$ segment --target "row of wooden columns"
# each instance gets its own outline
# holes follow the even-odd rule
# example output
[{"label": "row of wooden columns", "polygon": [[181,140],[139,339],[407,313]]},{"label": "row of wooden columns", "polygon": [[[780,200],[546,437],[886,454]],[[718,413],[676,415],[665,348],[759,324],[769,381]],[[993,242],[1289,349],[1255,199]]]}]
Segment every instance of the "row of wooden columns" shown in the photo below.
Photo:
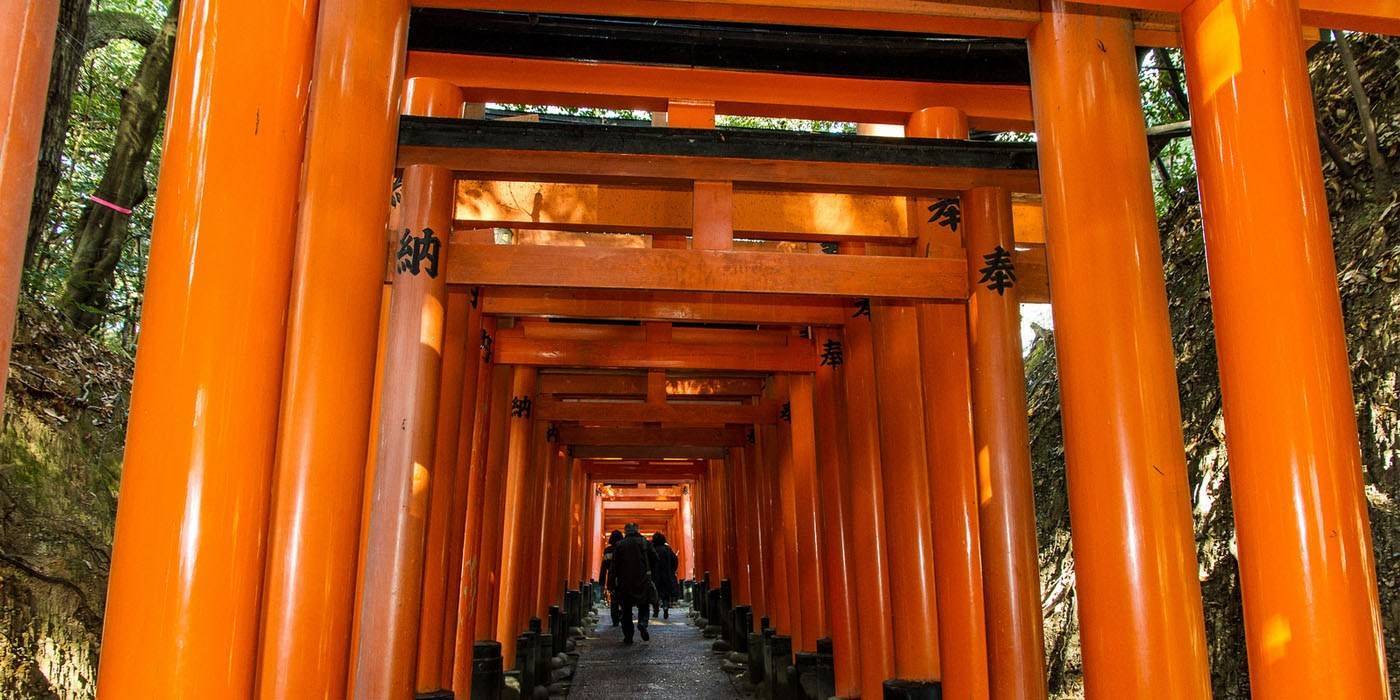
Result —
[{"label": "row of wooden columns", "polygon": [[[461,689],[464,641],[513,633],[541,601],[526,554],[527,513],[557,513],[552,499],[526,508],[528,470],[579,475],[539,441],[540,427],[511,412],[511,399],[529,395],[534,370],[491,366],[469,349],[474,316],[431,275],[396,278],[382,352],[375,353],[382,298],[384,203],[392,170],[408,4],[347,0],[295,4],[190,1],[182,11],[110,583],[99,688],[104,698],[223,695],[397,697],[434,675]],[[886,677],[941,678],[950,696],[1037,697],[1045,692],[1013,293],[990,295],[976,277],[967,306],[879,304],[843,329],[844,364],[773,383],[794,404],[793,423],[766,428],[706,477],[694,515],[697,561],[730,578],[745,575],[749,599],[805,646],[820,633],[835,638],[840,689],[873,697]],[[1375,581],[1343,333],[1296,0],[1193,0],[1182,14],[1230,456],[1252,689],[1261,696],[1382,697],[1387,689]],[[1086,686],[1090,695],[1205,697],[1210,688],[1174,373],[1130,22],[1123,14],[1050,0],[1029,40],[1057,336]],[[35,129],[14,116],[40,113],[54,3],[24,0],[0,34],[6,128],[0,162],[2,213],[20,220]],[[414,165],[404,171],[404,228],[450,230],[451,173]],[[987,190],[963,195],[970,274],[990,243],[1006,246],[1004,194]],[[426,114],[449,114],[461,104],[448,85],[423,85],[406,102]],[[949,133],[948,113],[922,113],[909,124],[911,135]],[[3,300],[18,286],[13,240],[7,239]],[[697,207],[724,198],[724,184],[696,183]],[[454,449],[436,438],[455,418],[460,438]],[[375,357],[382,359],[378,415],[373,417]],[[582,560],[587,538],[563,531]],[[592,501],[565,477],[559,487]]]}]

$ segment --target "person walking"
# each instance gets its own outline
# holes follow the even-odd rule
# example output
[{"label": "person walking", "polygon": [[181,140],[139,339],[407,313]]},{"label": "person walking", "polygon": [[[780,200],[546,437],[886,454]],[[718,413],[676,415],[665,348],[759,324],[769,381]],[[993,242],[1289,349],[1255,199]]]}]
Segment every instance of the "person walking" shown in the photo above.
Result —
[{"label": "person walking", "polygon": [[[656,553],[657,559],[654,581],[658,592],[660,613],[664,619],[669,619],[669,608],[676,595],[678,587],[677,572],[679,561],[677,555],[667,542],[664,533],[658,531],[652,535],[652,545]],[[658,610],[652,610],[653,617],[658,614]]]},{"label": "person walking", "polygon": [[623,644],[633,644],[634,626],[633,611],[637,610],[636,629],[643,641],[649,641],[649,633],[647,628],[649,608],[654,589],[653,572],[658,566],[657,555],[651,543],[641,535],[639,526],[635,523],[629,523],[624,526],[625,536],[614,548],[610,574],[614,582],[622,613]]},{"label": "person walking", "polygon": [[617,545],[624,537],[621,531],[615,530],[610,533],[607,546],[603,549],[603,560],[601,565],[600,580],[603,590],[607,592],[610,608],[610,615],[612,626],[616,627],[620,625],[621,615],[614,577],[610,575],[612,571],[613,556]]}]

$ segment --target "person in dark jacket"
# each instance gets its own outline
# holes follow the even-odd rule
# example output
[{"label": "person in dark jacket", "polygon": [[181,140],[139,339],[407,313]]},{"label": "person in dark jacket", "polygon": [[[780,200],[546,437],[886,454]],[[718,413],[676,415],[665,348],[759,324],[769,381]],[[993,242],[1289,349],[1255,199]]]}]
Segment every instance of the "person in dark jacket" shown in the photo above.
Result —
[{"label": "person in dark jacket", "polygon": [[[677,555],[667,542],[664,533],[658,531],[652,535],[652,544],[657,556],[657,564],[654,581],[658,591],[660,612],[664,619],[669,619],[669,608],[676,595],[678,584],[676,575],[679,563]],[[657,615],[659,611],[652,610],[653,616]]]},{"label": "person in dark jacket", "polygon": [[625,537],[614,547],[612,565],[610,573],[622,612],[623,644],[633,644],[633,610],[637,609],[636,627],[643,641],[649,641],[649,633],[647,628],[650,592],[653,585],[652,573],[657,567],[657,556],[650,542],[641,535],[639,526],[635,523],[628,523],[625,527]]},{"label": "person in dark jacket", "polygon": [[613,557],[616,545],[624,539],[622,531],[613,530],[608,537],[608,545],[604,548],[600,574],[600,581],[604,591],[608,593],[612,626],[619,626],[621,619],[618,596],[616,595],[614,582],[610,576]]}]

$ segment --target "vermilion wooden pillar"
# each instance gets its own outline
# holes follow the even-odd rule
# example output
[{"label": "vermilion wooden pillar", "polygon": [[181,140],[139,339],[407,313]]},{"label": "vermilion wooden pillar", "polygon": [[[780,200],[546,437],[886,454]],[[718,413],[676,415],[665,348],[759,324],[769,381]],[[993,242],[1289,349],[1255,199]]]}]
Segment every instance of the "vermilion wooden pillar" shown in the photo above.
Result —
[{"label": "vermilion wooden pillar", "polygon": [[504,487],[504,524],[501,534],[501,558],[495,639],[501,643],[503,658],[514,659],[515,639],[520,632],[519,619],[527,556],[526,544],[532,535],[538,536],[538,526],[527,519],[529,492],[532,485],[529,474],[535,445],[543,440],[543,425],[536,432],[529,405],[536,393],[537,370],[532,367],[517,366],[513,373],[507,442],[506,477]]},{"label": "vermilion wooden pillar", "polygon": [[[376,469],[371,494],[361,602],[357,612],[359,640],[352,668],[352,694],[360,698],[413,693],[428,498],[433,472],[446,296],[445,253],[454,215],[455,187],[452,172],[442,167],[417,165],[405,167],[402,227],[393,250],[393,288],[390,305]],[[459,116],[464,104],[460,89],[448,82],[431,79],[410,79],[405,94],[406,113],[431,116]]]},{"label": "vermilion wooden pillar", "polygon": [[408,14],[407,3],[328,0],[321,2],[288,326],[287,343],[259,659],[258,693],[271,697],[344,696],[346,688],[370,416],[386,252],[387,192],[393,173]]},{"label": "vermilion wooden pillar", "polygon": [[536,605],[541,585],[539,562],[545,537],[545,524],[544,511],[549,488],[548,478],[551,468],[552,446],[548,439],[548,423],[537,422],[531,445],[531,455],[526,473],[524,506],[520,518],[526,531],[521,534],[521,551],[518,592],[519,600],[516,607],[515,631],[517,635],[528,627],[529,620],[536,615]]},{"label": "vermilion wooden pillar", "polygon": [[10,352],[22,272],[24,251],[37,168],[59,4],[58,0],[8,0],[2,10],[7,22],[0,32],[0,103],[0,218],[9,228],[0,244],[0,416],[3,412]]},{"label": "vermilion wooden pillar", "polygon": [[569,460],[561,445],[551,440],[548,444],[548,471],[547,488],[543,512],[539,520],[543,528],[538,556],[538,579],[533,615],[546,619],[550,605],[562,603],[565,575],[560,563],[568,561],[565,545],[567,537],[566,514],[569,498]]},{"label": "vermilion wooden pillar", "polygon": [[587,483],[585,479],[581,460],[570,458],[571,483],[572,482],[570,511],[570,544],[568,578],[570,587],[578,587],[588,576],[584,564],[587,541],[586,516]]},{"label": "vermilion wooden pillar", "polygon": [[926,443],[917,311],[912,302],[880,301],[873,304],[873,323],[885,513],[887,527],[893,628],[895,676],[910,680],[940,680],[934,574],[932,519],[929,480],[929,456]]},{"label": "vermilion wooden pillar", "polygon": [[[1205,638],[1162,263],[1149,173],[1132,24],[1124,11],[1089,11],[1061,0],[1046,0],[1044,16],[1029,38],[1034,106],[1047,228],[1047,246],[1056,333],[1086,692],[1098,697],[1206,697],[1210,695]],[[1027,672],[1002,695],[995,654],[991,668],[997,697],[1044,697],[1044,678]],[[1024,669],[1039,666],[1039,651],[1027,649],[1019,656]]]},{"label": "vermilion wooden pillar", "polygon": [[1242,2],[1195,0],[1182,15],[1207,254],[1226,429],[1252,692],[1258,697],[1386,697],[1389,692],[1374,560],[1330,228],[1305,55],[1296,37],[1301,30],[1297,0]]},{"label": "vermilion wooden pillar", "polygon": [[792,376],[789,386],[793,472],[799,581],[798,591],[803,613],[803,624],[799,650],[815,652],[817,638],[829,635],[825,594],[827,584],[821,542],[820,505],[818,492],[813,377],[809,373]]},{"label": "vermilion wooden pillar", "polygon": [[[315,2],[244,3],[190,0],[182,5],[137,358],[106,609],[97,692],[114,700],[149,697],[153,690],[180,697],[248,697],[253,695],[266,535],[295,232],[315,24]],[[48,80],[37,50],[2,74],[7,87],[4,131],[3,176],[5,225],[21,231],[29,203],[23,178],[10,179],[24,155],[9,140],[33,132],[13,119],[36,99],[15,91],[8,81]],[[0,25],[0,55],[15,55],[20,42],[52,31],[54,22],[26,2],[22,13],[6,13]]]},{"label": "vermilion wooden pillar", "polygon": [[[470,430],[464,430],[464,439],[470,439],[470,444],[458,448],[468,459],[467,494],[462,533],[455,621],[443,634],[450,637],[453,645],[446,686],[452,689],[455,697],[465,697],[470,693],[471,651],[476,635],[479,589],[481,578],[483,537],[488,499],[486,494],[488,455],[490,451],[490,427],[493,416],[509,404],[510,368],[491,365],[491,359],[483,351],[479,355],[477,400]],[[488,318],[482,322],[483,338],[495,334],[495,319]]]},{"label": "vermilion wooden pillar", "polygon": [[780,439],[777,425],[762,425],[758,431],[761,482],[760,487],[760,504],[763,514],[765,541],[764,563],[768,614],[773,627],[781,633],[790,634],[792,630],[791,592],[786,561],[787,541],[785,522],[782,517],[780,468]]},{"label": "vermilion wooden pillar", "polygon": [[753,608],[755,621],[770,613],[765,565],[769,536],[765,529],[766,524],[763,517],[761,492],[762,481],[760,452],[756,443],[758,434],[756,426],[749,426],[750,433],[756,441],[742,448],[745,491],[742,502],[743,514],[749,549],[749,577],[750,603]]},{"label": "vermilion wooden pillar", "polygon": [[[972,442],[971,398],[969,381],[967,304],[963,303],[927,303],[918,304],[918,313],[926,428],[929,453],[935,579],[943,692],[947,697],[980,698],[988,697],[987,622],[983,600],[982,554],[978,526],[978,493]],[[962,251],[964,230],[946,221],[926,221],[922,219],[938,202],[919,198],[911,209],[911,221],[918,221],[916,249],[928,255],[936,251]],[[959,139],[968,138],[967,116],[958,109],[934,106],[912,113],[904,133],[909,137]],[[1035,544],[1033,530],[1028,541]]]},{"label": "vermilion wooden pillar", "polygon": [[744,499],[747,492],[746,456],[742,448],[732,446],[727,452],[727,470],[730,477],[730,487],[729,496],[732,506],[732,517],[735,545],[735,566],[732,577],[734,600],[735,604],[752,604],[750,552],[751,537],[748,531],[747,515],[747,507]]},{"label": "vermilion wooden pillar", "polygon": [[[509,366],[497,366],[493,373],[492,396],[487,442],[486,467],[483,488],[484,499],[478,556],[477,587],[475,605],[475,625],[474,640],[495,639],[505,512],[507,456],[512,418],[512,396],[514,368]],[[470,645],[466,649],[459,647],[458,652],[470,650]]]},{"label": "vermilion wooden pillar", "polygon": [[590,478],[589,495],[591,506],[591,524],[589,530],[592,541],[590,545],[591,557],[588,576],[595,578],[601,585],[602,581],[600,576],[604,545],[607,533],[603,531],[603,521],[601,491],[601,485]]},{"label": "vermilion wooden pillar", "polygon": [[[786,597],[787,609],[786,626],[780,630],[792,636],[797,651],[804,636],[804,624],[812,611],[804,610],[802,588],[805,583],[799,560],[799,532],[797,522],[797,492],[792,431],[790,416],[790,401],[784,401],[789,417],[778,424],[776,432],[777,469],[774,494],[777,520],[780,528],[781,557],[774,562],[783,583],[782,591]],[[790,377],[778,376],[776,383],[779,400],[788,400]]]},{"label": "vermilion wooden pillar", "polygon": [[844,423],[839,419],[844,413],[844,401],[840,391],[845,357],[844,344],[839,330],[821,329],[816,332],[815,341],[824,358],[814,374],[813,395],[816,450],[822,572],[825,594],[827,627],[832,640],[835,665],[835,689],[838,696],[855,698],[860,692],[860,651],[855,586],[854,541],[849,500],[848,442]]},{"label": "vermilion wooden pillar", "polygon": [[[445,317],[441,374],[427,527],[418,636],[416,686],[417,692],[429,692],[443,687],[440,683],[443,651],[444,613],[448,596],[449,547],[453,525],[450,521],[457,482],[468,480],[468,474],[457,472],[458,428],[461,422],[468,362],[468,328],[473,311],[470,296],[465,290],[448,293]],[[476,363],[472,362],[472,382],[476,379]]]},{"label": "vermilion wooden pillar", "polygon": [[[484,445],[486,428],[484,420],[489,392],[491,365],[480,341],[483,331],[494,335],[495,320],[483,318],[480,306],[480,293],[474,293],[465,338],[468,359],[459,414],[453,437],[456,462],[452,504],[448,520],[449,534],[446,568],[445,602],[443,611],[439,687],[450,689],[454,672],[456,648],[456,630],[463,605],[462,592],[470,585],[474,596],[475,579],[464,586],[463,570],[466,552],[469,548],[474,558],[480,529],[480,489],[485,463],[475,459],[478,444]],[[477,496],[474,526],[468,524],[474,488]],[[440,425],[439,436],[444,431]]]},{"label": "vermilion wooden pillar", "polygon": [[[855,575],[862,583],[856,587],[861,651],[861,694],[865,697],[881,697],[883,682],[894,675],[892,617],[888,567],[888,534],[885,521],[885,504],[881,472],[880,427],[877,404],[873,341],[868,305],[858,301],[845,327],[845,419],[849,442],[850,496],[853,537],[864,544],[854,550]],[[850,244],[842,246],[842,254],[860,252]]]},{"label": "vermilion wooden pillar", "polygon": [[1020,339],[1019,293],[1015,283],[1001,268],[1014,248],[1010,194],[1000,188],[976,188],[963,194],[962,211],[967,240],[969,285],[972,292],[968,308],[975,455],[981,492],[978,519],[980,525],[988,615],[996,622],[988,626],[993,666],[1002,672],[1024,677],[1043,675],[1043,629],[1035,521],[1035,508],[1029,451],[1024,372]]}]

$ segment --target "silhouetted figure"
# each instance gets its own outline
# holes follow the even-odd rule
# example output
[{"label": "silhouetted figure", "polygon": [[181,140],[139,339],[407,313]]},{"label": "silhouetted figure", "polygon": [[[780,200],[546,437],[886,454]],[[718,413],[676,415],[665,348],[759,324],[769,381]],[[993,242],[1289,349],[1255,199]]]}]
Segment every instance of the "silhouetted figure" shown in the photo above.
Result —
[{"label": "silhouetted figure", "polygon": [[[669,619],[669,608],[676,595],[678,587],[677,572],[679,562],[677,555],[667,542],[664,533],[658,531],[652,535],[652,544],[656,553],[657,563],[654,573],[654,581],[658,593],[660,605],[660,613],[665,619]],[[659,611],[653,610],[651,614],[656,615]]]},{"label": "silhouetted figure", "polygon": [[635,523],[628,523],[625,527],[625,538],[614,547],[611,574],[622,612],[621,624],[624,637],[624,644],[633,644],[633,610],[637,609],[636,627],[644,641],[650,640],[647,628],[648,615],[654,584],[651,573],[657,568],[657,555],[650,542],[641,535],[639,526]]},{"label": "silhouetted figure", "polygon": [[612,626],[619,626],[621,619],[618,597],[615,591],[615,582],[610,575],[615,548],[618,543],[622,541],[624,537],[621,531],[613,530],[608,537],[608,544],[603,551],[603,560],[601,565],[600,580],[603,590],[608,593]]}]

